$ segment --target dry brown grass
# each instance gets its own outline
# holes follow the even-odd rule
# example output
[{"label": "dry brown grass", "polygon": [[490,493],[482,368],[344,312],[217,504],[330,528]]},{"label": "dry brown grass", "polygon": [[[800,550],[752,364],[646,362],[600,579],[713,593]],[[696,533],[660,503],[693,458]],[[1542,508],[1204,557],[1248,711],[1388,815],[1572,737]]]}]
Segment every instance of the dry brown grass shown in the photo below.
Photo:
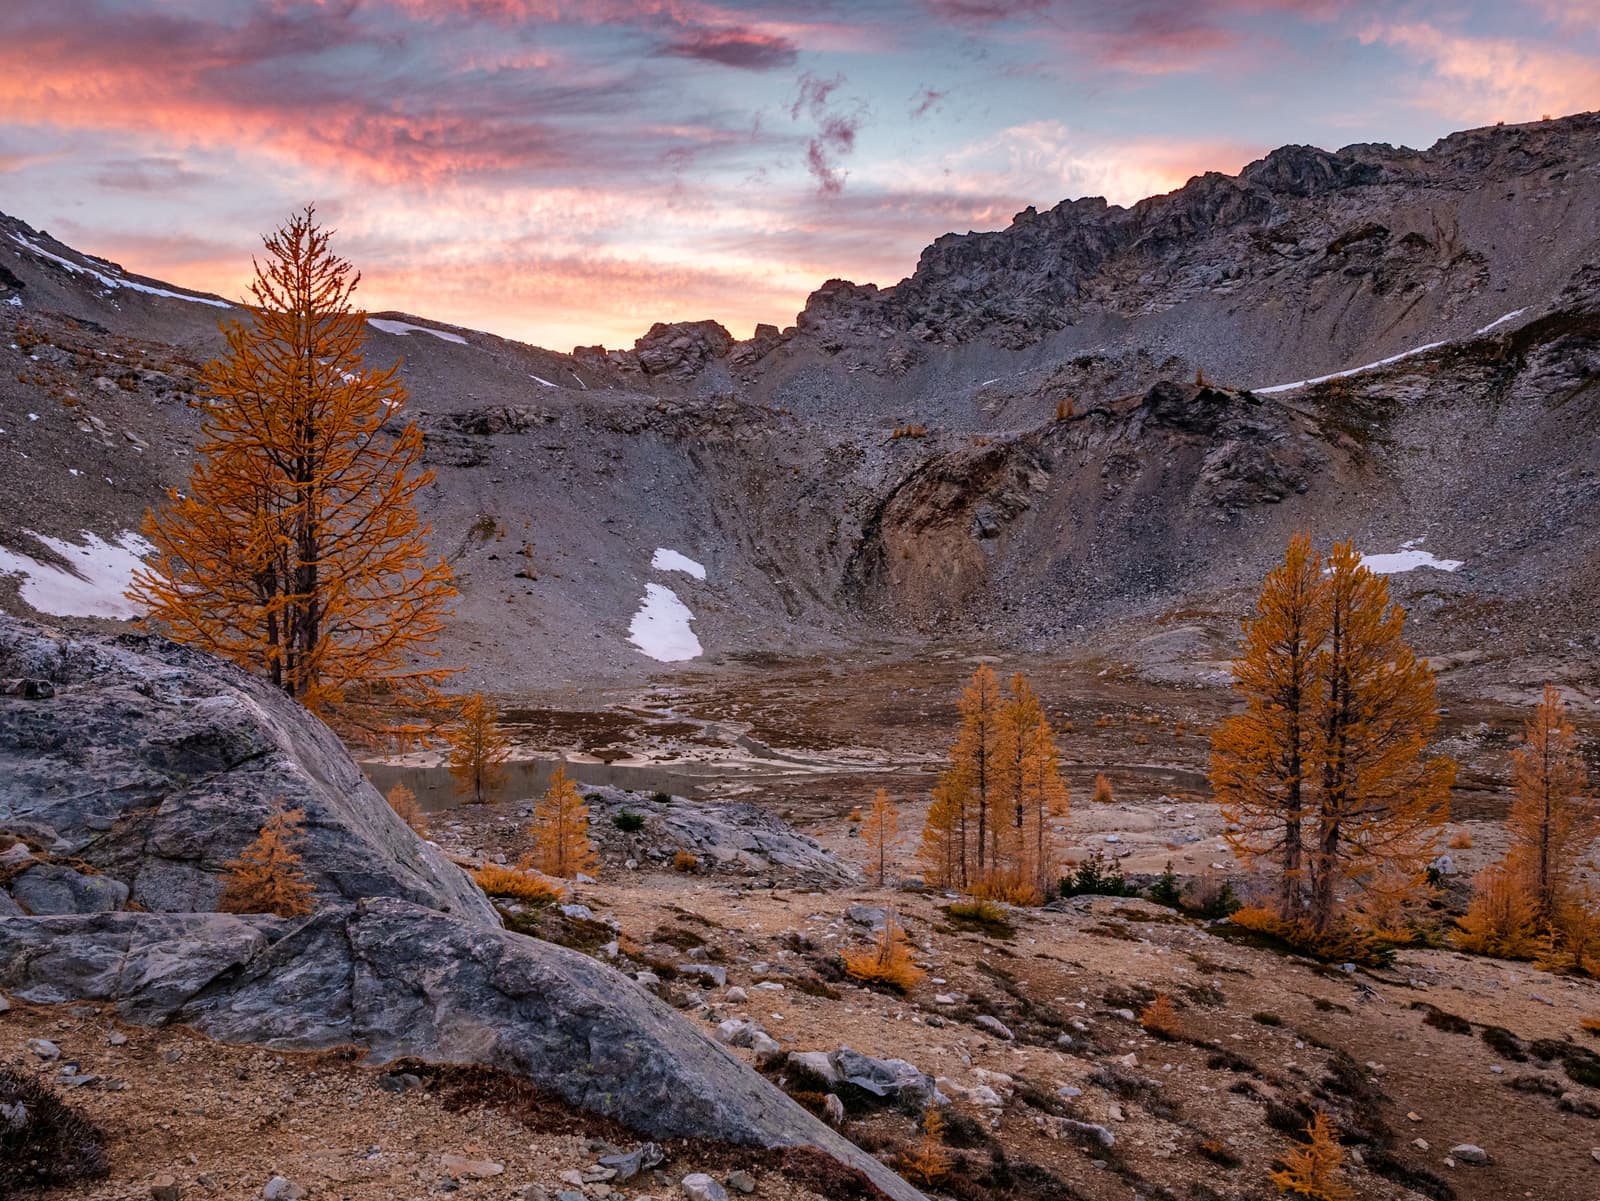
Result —
[{"label": "dry brown grass", "polygon": [[1588,1017],[1580,1019],[1579,1024],[1580,1028],[1591,1035],[1600,1038],[1600,1018]]},{"label": "dry brown grass", "polygon": [[1468,831],[1463,830],[1453,835],[1449,840],[1447,845],[1451,849],[1470,849],[1474,844],[1473,835]]},{"label": "dry brown grass", "polygon": [[675,872],[687,874],[692,874],[698,871],[698,860],[694,855],[686,850],[679,850],[674,856],[672,865]]},{"label": "dry brown grass", "polygon": [[559,882],[535,872],[515,869],[500,865],[486,864],[472,872],[473,879],[485,893],[491,896],[507,897],[529,903],[543,903],[559,901],[565,897],[565,889]]},{"label": "dry brown grass", "polygon": [[981,901],[998,902],[1019,906],[1038,906],[1044,904],[1044,896],[1038,885],[996,875],[974,882],[968,894]]}]

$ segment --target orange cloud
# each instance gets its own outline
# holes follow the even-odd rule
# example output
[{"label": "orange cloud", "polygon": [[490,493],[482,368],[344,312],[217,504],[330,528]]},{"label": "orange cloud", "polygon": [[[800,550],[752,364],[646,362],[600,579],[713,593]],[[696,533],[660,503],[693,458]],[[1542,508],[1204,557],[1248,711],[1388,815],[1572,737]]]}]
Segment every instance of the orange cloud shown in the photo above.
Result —
[{"label": "orange cloud", "polygon": [[1125,205],[1179,188],[1189,179],[1208,170],[1236,171],[1267,148],[1222,140],[1170,140],[1143,138],[1114,142],[1086,135],[1057,120],[1043,120],[1005,128],[948,156],[898,168],[897,174],[914,188],[948,188],[959,194],[1028,197],[1025,202],[1051,206],[1064,197],[1102,196],[1112,203]]},{"label": "orange cloud", "polygon": [[1381,43],[1411,54],[1429,66],[1434,78],[1416,81],[1411,87],[1418,101],[1463,123],[1522,122],[1589,109],[1600,103],[1600,64],[1594,56],[1554,46],[1504,38],[1457,35],[1423,23],[1370,25],[1360,35],[1364,44]]}]

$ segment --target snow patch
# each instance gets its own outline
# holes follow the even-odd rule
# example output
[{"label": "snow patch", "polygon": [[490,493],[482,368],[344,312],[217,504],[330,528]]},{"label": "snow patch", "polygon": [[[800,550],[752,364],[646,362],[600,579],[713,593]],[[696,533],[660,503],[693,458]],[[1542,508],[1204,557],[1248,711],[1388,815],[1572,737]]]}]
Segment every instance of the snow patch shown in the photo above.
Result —
[{"label": "snow patch", "polygon": [[1475,336],[1486,334],[1501,325],[1517,318],[1526,312],[1526,308],[1520,308],[1498,318],[1475,332]]},{"label": "snow patch", "polygon": [[368,324],[379,331],[396,335],[408,335],[414,333],[425,333],[445,341],[463,345],[469,345],[464,338],[452,332],[417,325],[399,321],[373,318],[368,318]]},{"label": "snow patch", "polygon": [[23,301],[20,295],[12,295],[6,302],[8,305],[16,307],[23,307]]},{"label": "snow patch", "polygon": [[1418,544],[1424,540],[1420,538],[1404,542],[1398,552],[1370,555],[1362,554],[1361,564],[1373,572],[1382,575],[1402,573],[1425,567],[1452,573],[1464,565],[1463,561],[1436,558],[1431,552],[1420,549]]},{"label": "snow patch", "polygon": [[0,574],[22,576],[19,593],[22,600],[39,612],[58,617],[97,617],[129,619],[140,613],[125,594],[135,571],[142,566],[142,558],[153,553],[156,548],[136,532],[125,531],[108,543],[92,533],[83,530],[83,546],[30,531],[24,531],[68,563],[66,568],[0,547]]},{"label": "snow patch", "polygon": [[701,581],[706,580],[706,570],[704,566],[675,550],[667,548],[656,548],[651,563],[652,569],[660,571],[678,571],[688,574]]},{"label": "snow patch", "polygon": [[702,646],[689,624],[695,617],[672,590],[655,584],[648,584],[640,608],[631,621],[629,639],[644,655],[663,662],[674,662],[692,659],[702,655]]},{"label": "snow patch", "polygon": [[1345,378],[1386,366],[1448,345],[1446,341],[1438,341],[1407,350],[1380,360],[1357,367],[1313,378],[1262,388],[1251,389],[1257,395],[1265,395],[1285,392],[1338,379]]},{"label": "snow patch", "polygon": [[[233,308],[230,303],[222,300],[185,294],[125,279],[113,277],[50,252],[30,242],[20,234],[13,232],[13,239],[34,255],[53,261],[74,274],[88,275],[110,291],[123,288],[149,295],[186,301],[221,308]],[[9,303],[21,305],[20,297],[15,297]]]},{"label": "snow patch", "polygon": [[552,382],[536,374],[530,373],[530,378],[541,385],[550,388],[554,388],[558,386]]}]

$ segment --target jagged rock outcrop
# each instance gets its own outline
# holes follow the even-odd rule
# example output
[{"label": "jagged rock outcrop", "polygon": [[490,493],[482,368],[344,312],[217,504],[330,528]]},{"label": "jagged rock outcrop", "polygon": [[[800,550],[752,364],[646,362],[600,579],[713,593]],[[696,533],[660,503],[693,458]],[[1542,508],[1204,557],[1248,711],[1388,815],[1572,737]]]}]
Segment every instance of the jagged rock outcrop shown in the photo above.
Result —
[{"label": "jagged rock outcrop", "polygon": [[[1209,171],[1175,191],[1124,208],[1095,197],[1064,201],[1049,210],[1023,209],[1004,230],[943,235],[924,250],[913,274],[890,289],[832,279],[811,295],[796,327],[834,345],[901,334],[917,341],[957,345],[979,339],[1014,349],[1031,345],[1052,333],[1101,314],[1134,317],[1172,308],[1192,299],[1271,280],[1281,303],[1287,268],[1294,268],[1294,297],[1310,295],[1320,276],[1367,283],[1374,294],[1437,292],[1436,301],[1456,302],[1486,284],[1488,244],[1474,244],[1460,217],[1444,215],[1463,192],[1480,185],[1485,176],[1570,187],[1600,146],[1600,115],[1584,114],[1556,121],[1466,131],[1442,140],[1426,152],[1380,144],[1357,144],[1332,152],[1305,145],[1283,146],[1231,176]],[[1418,198],[1430,195],[1442,203],[1432,206]]]},{"label": "jagged rock outcrop", "polygon": [[[1150,541],[1158,530],[1168,547],[1181,547],[1180,529],[1214,525],[1233,514],[1306,492],[1333,457],[1329,434],[1312,419],[1253,395],[1207,385],[1160,381],[1142,394],[1117,399],[1013,437],[941,447],[913,467],[871,517],[847,577],[861,600],[909,619],[924,628],[947,622],[993,595],[997,577],[1031,574],[1058,583],[1075,575],[1068,558],[1088,549]],[[1095,514],[1091,529],[1080,529],[1087,513]],[[1085,570],[1083,587],[1099,583]]]},{"label": "jagged rock outcrop", "polygon": [[649,375],[660,375],[672,372],[682,375],[693,375],[711,361],[725,356],[733,346],[734,340],[728,330],[713,319],[692,322],[657,323],[635,343],[634,352],[642,369]]},{"label": "jagged rock outcrop", "polygon": [[549,409],[525,405],[496,405],[452,412],[423,414],[418,423],[425,432],[444,431],[481,436],[508,433],[523,433],[549,424],[557,418]]},{"label": "jagged rock outcrop", "polygon": [[[186,1023],[224,1040],[306,1049],[354,1042],[380,1061],[403,1056],[485,1064],[520,1074],[573,1104],[620,1120],[653,1137],[695,1137],[774,1147],[811,1144],[865,1173],[895,1201],[920,1201],[919,1192],[818,1121],[633,980],[582,954],[507,930],[476,885],[398,819],[326,727],[282,694],[226,664],[152,637],[77,638],[0,616],[0,677],[41,684],[0,695],[0,833],[0,899],[0,989],[33,1002],[111,1001],[129,1021]],[[220,873],[280,804],[304,811],[304,870],[316,889],[317,912],[304,920],[216,913]]]},{"label": "jagged rock outcrop", "polygon": [[714,319],[688,322],[656,323],[638,339],[631,350],[608,350],[601,345],[573,348],[573,358],[581,365],[611,382],[657,380],[690,381],[712,363],[729,356],[736,343],[727,329]]}]

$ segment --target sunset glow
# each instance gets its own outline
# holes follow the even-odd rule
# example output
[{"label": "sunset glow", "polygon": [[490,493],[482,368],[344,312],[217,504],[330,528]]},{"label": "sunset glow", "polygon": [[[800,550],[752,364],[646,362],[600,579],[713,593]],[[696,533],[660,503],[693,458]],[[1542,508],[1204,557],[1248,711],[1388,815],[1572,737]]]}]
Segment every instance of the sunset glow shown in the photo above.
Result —
[{"label": "sunset glow", "polygon": [[913,270],[920,248],[944,232],[1003,227],[1019,209],[1097,193],[1125,205],[1210,169],[1231,172],[1279,143],[1383,141],[1423,146],[1463,123],[1518,122],[1600,105],[1600,23],[1587,0],[1546,0],[1520,5],[1324,0],[1132,0],[1126,3],[975,0],[750,3],[638,0],[15,0],[0,8],[0,209],[132,270],[232,296],[240,292],[259,233],[313,200],[364,274],[364,301],[565,349],[578,344],[628,345],[654,321],[713,317],[744,338],[758,321],[787,326],[811,289],[833,276],[889,285]]}]

